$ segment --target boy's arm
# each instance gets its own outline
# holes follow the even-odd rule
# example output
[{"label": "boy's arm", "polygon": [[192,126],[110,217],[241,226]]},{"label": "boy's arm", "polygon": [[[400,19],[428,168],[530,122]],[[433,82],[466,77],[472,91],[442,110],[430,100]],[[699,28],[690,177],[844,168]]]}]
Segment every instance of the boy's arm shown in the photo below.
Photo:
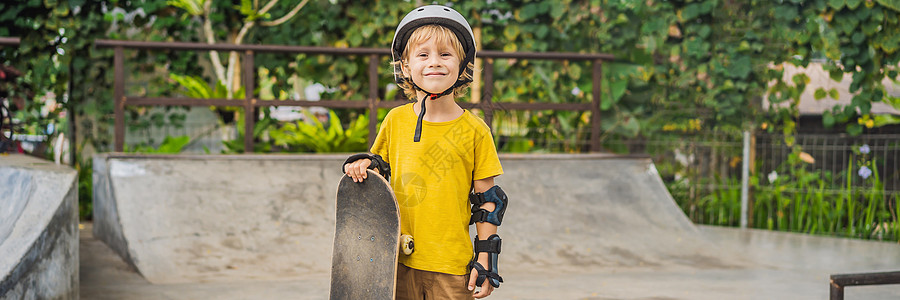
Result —
[{"label": "boy's arm", "polygon": [[[488,222],[477,222],[475,223],[477,235],[480,240],[485,240],[489,237],[497,233],[498,226]],[[477,193],[483,193],[485,192],[495,185],[493,177],[483,179],[474,181],[474,191]],[[489,282],[488,280],[485,280],[481,288],[481,291],[475,294],[475,298],[481,298],[489,296],[494,288]],[[483,266],[489,266],[488,252],[483,252],[478,254],[477,261]],[[495,210],[497,204],[490,202],[486,202],[479,207],[490,212]],[[475,278],[477,273],[474,269],[469,284],[470,290],[474,290],[475,286]]]},{"label": "boy's arm", "polygon": [[[485,239],[490,236],[497,233],[498,226],[488,222],[476,222],[476,230],[478,235],[481,239]],[[494,182],[494,177],[491,177],[474,181],[474,191],[477,193],[483,193],[495,185]],[[479,207],[490,212],[496,208],[496,204],[492,202],[486,202]],[[485,256],[485,264],[487,259],[487,253],[481,253],[481,256]],[[479,256],[479,261],[482,259]]]},{"label": "boy's arm", "polygon": [[375,154],[367,154],[356,154],[349,157],[343,164],[342,171],[356,182],[362,182],[367,176],[366,169],[371,169],[383,176],[386,180],[390,180],[391,173],[389,164],[379,155]]}]

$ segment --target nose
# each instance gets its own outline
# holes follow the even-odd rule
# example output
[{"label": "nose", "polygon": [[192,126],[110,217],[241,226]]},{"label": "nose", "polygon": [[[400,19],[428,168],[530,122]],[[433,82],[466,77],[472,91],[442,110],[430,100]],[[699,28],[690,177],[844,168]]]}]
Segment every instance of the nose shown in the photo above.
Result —
[{"label": "nose", "polygon": [[434,66],[439,66],[440,64],[440,60],[438,55],[429,55],[429,56],[426,62],[429,67]]}]

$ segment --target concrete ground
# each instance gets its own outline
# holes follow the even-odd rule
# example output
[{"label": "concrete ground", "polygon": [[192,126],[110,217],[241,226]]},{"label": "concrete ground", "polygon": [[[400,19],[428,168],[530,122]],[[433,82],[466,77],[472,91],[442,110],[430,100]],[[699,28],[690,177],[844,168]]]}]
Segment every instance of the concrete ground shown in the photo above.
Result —
[{"label": "concrete ground", "polygon": [[[733,252],[751,263],[728,267],[694,267],[679,265],[672,266],[581,269],[512,269],[503,274],[506,282],[489,299],[828,299],[829,274],[900,270],[900,244],[810,236],[799,234],[700,226],[700,232],[723,251]],[[81,299],[119,299],[123,300],[160,299],[328,299],[329,273],[296,277],[283,280],[273,280],[171,284],[151,284],[92,234],[91,223],[82,225],[80,238]],[[848,287],[845,291],[845,299],[900,299],[900,285]],[[501,266],[514,266],[515,262],[505,260]]]}]

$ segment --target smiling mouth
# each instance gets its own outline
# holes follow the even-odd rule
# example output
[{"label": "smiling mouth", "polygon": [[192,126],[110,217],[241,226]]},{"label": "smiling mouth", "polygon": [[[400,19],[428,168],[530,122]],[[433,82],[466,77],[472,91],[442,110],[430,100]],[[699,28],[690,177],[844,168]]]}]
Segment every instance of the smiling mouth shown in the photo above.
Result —
[{"label": "smiling mouth", "polygon": [[424,75],[426,76],[443,76],[447,74],[443,73],[439,73],[436,72],[432,73],[428,73]]}]

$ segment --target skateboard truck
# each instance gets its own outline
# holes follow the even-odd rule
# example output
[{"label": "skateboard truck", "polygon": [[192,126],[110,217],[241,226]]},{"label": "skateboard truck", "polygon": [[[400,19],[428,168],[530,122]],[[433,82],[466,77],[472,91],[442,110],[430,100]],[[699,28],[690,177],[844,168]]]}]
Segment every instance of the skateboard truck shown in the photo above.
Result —
[{"label": "skateboard truck", "polygon": [[413,237],[410,235],[401,235],[400,240],[400,245],[402,252],[406,255],[411,255],[414,251],[415,250]]}]

